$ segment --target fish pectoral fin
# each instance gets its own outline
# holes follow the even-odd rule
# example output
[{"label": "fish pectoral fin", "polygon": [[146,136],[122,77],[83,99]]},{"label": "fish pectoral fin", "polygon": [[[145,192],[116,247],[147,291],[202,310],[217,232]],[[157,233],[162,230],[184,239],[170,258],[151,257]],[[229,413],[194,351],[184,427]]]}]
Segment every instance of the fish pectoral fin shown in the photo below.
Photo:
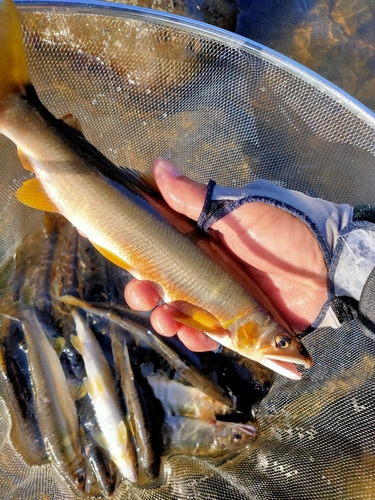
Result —
[{"label": "fish pectoral fin", "polygon": [[106,258],[111,262],[121,268],[127,270],[131,275],[134,270],[131,265],[126,262],[115,254],[110,251],[107,249],[95,243],[90,240],[93,246]]},{"label": "fish pectoral fin", "polygon": [[66,340],[62,337],[57,337],[59,338],[54,338],[50,339],[52,346],[56,352],[59,357],[60,357],[64,349],[66,344]]},{"label": "fish pectoral fin", "polygon": [[22,186],[16,191],[16,196],[19,201],[28,206],[37,209],[49,212],[59,212],[59,210],[54,203],[48,196],[43,187],[41,183],[38,178],[34,178],[24,182]]},{"label": "fish pectoral fin", "polygon": [[125,424],[123,420],[121,420],[119,424],[118,423],[117,431],[119,442],[123,444],[124,445],[126,445],[128,441],[128,432]]},{"label": "fish pectoral fin", "polygon": [[17,148],[17,153],[23,167],[24,168],[29,171],[34,173],[35,172],[31,162],[27,155],[18,147]]},{"label": "fish pectoral fin", "polygon": [[218,335],[226,335],[227,333],[215,316],[204,309],[184,301],[174,301],[167,304],[176,309],[176,314],[172,313],[173,319],[181,323],[201,331]]},{"label": "fish pectoral fin", "polygon": [[72,295],[65,295],[57,297],[58,300],[62,302],[68,306],[79,307],[85,309],[89,304],[84,301],[81,299]]}]

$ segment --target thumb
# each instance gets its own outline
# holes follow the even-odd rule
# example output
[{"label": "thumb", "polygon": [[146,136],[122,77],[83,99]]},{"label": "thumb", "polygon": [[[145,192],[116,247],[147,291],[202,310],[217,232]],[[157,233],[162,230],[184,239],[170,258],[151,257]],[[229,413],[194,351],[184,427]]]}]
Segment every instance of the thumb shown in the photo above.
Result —
[{"label": "thumb", "polygon": [[163,158],[157,158],[153,164],[153,175],[158,186],[166,202],[176,211],[183,214],[192,219],[197,220],[202,209],[205,198],[207,187],[205,184],[201,184],[182,175],[180,171],[169,161]]}]

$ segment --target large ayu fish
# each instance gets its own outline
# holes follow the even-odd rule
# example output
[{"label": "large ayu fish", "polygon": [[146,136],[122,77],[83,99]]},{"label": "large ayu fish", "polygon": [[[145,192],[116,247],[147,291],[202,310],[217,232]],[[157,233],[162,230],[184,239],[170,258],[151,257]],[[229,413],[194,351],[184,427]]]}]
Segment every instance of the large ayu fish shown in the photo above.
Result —
[{"label": "large ayu fish", "polygon": [[157,283],[163,292],[163,299],[176,308],[175,319],[203,331],[222,344],[290,378],[299,379],[300,375],[293,363],[311,367],[311,359],[300,341],[279,325],[251,294],[187,238],[159,215],[143,200],[124,188],[120,189],[102,174],[106,165],[113,169],[114,165],[74,130],[56,118],[42,105],[30,80],[27,68],[18,13],[11,0],[4,0],[0,7],[0,131],[16,144],[23,166],[35,174],[35,178],[26,181],[15,195],[24,204],[38,209],[62,214],[81,232],[86,235],[93,244],[104,256],[136,277]]}]

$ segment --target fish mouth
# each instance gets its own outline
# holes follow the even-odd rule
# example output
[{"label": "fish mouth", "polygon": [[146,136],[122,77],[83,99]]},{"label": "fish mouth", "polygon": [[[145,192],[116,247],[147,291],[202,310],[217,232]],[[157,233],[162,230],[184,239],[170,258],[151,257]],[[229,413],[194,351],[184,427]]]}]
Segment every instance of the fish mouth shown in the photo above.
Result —
[{"label": "fish mouth", "polygon": [[293,380],[300,380],[302,377],[301,373],[297,369],[293,363],[271,359],[265,357],[261,362],[261,364],[280,374]]},{"label": "fish mouth", "polygon": [[236,429],[250,436],[255,437],[257,436],[257,432],[256,428],[253,425],[249,424],[236,424]]},{"label": "fish mouth", "polygon": [[311,358],[303,359],[296,359],[290,358],[286,359],[280,356],[269,354],[271,355],[263,355],[262,360],[259,362],[263,365],[284,376],[294,380],[301,380],[302,375],[296,368],[295,364],[299,364],[304,366],[305,368],[309,368],[312,366],[312,362]]}]

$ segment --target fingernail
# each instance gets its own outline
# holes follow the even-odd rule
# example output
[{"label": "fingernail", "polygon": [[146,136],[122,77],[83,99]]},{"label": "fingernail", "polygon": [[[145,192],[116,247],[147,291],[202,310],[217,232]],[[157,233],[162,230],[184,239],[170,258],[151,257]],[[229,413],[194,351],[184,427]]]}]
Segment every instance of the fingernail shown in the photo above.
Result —
[{"label": "fingernail", "polygon": [[170,177],[178,177],[182,176],[182,173],[176,168],[174,164],[167,160],[163,158],[158,158],[155,162],[155,166],[159,171],[158,173],[166,174]]}]

